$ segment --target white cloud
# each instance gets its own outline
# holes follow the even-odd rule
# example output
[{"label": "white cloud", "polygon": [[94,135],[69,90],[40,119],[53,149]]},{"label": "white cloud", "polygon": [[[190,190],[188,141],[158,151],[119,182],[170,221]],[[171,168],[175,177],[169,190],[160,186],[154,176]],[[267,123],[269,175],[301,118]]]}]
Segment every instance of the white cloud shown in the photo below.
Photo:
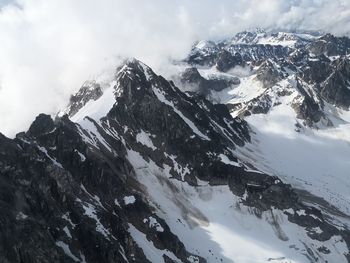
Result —
[{"label": "white cloud", "polygon": [[115,63],[119,55],[136,57],[157,68],[161,68],[169,57],[179,58],[184,56],[195,39],[224,37],[246,28],[259,26],[265,28],[311,29],[328,31],[335,34],[350,35],[350,2],[346,0],[223,0],[219,1],[205,0],[175,0],[171,1],[157,0],[142,1],[128,0],[18,0],[16,5],[7,5],[0,11],[0,131],[11,136],[27,127],[39,112],[54,113],[67,102],[69,95],[81,85],[83,81],[107,66]]}]

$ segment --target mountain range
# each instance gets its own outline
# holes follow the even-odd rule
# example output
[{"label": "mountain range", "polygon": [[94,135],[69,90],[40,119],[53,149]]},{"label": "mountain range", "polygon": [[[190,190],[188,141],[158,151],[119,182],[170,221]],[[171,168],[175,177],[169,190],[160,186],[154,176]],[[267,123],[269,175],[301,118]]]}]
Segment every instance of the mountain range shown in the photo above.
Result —
[{"label": "mountain range", "polygon": [[189,263],[214,262],[350,262],[350,183],[348,179],[350,146],[350,38],[324,34],[276,32],[272,33],[259,30],[239,33],[231,38],[218,41],[200,41],[194,44],[187,58],[172,62],[173,72],[167,77],[159,75],[143,62],[133,58],[127,59],[110,71],[84,83],[77,93],[72,95],[67,107],[54,116],[40,114],[26,132],[18,133],[13,140],[0,134],[0,262],[8,263],[103,262],[178,262]]}]

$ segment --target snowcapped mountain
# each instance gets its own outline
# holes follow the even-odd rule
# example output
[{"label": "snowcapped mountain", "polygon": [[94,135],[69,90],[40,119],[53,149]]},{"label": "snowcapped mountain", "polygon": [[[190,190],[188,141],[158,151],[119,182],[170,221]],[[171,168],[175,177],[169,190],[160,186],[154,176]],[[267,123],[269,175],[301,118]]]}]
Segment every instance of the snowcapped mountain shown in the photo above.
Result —
[{"label": "snowcapped mountain", "polygon": [[[212,88],[203,95],[213,102],[227,104],[232,116],[239,116],[245,119],[253,130],[251,144],[246,144],[244,152],[254,162],[260,163],[260,170],[281,176],[295,187],[303,189],[323,198],[346,214],[350,211],[348,191],[349,184],[346,180],[348,172],[349,136],[349,125],[350,87],[349,57],[350,43],[348,38],[337,38],[328,34],[317,37],[287,33],[268,34],[243,32],[234,37],[234,41],[225,41],[216,43],[217,50],[211,54],[199,55],[203,52],[195,45],[187,61],[188,67],[197,72],[201,78],[213,80],[227,78],[236,78],[236,83],[218,89]],[[297,39],[297,44],[289,45],[283,56],[273,55],[267,58],[260,57],[257,61],[252,55],[245,56],[236,52],[245,38],[246,46],[252,46],[263,55],[267,44],[257,44],[263,38],[268,38],[275,43],[283,42],[279,47],[286,46],[280,36],[288,35],[290,39]],[[186,75],[187,70],[180,69],[179,76],[175,78],[180,85],[198,86],[198,76],[190,78]],[[242,56],[242,60],[234,68],[221,66],[231,63],[222,60],[221,52],[225,52],[232,58],[226,61],[235,61],[232,57]],[[202,56],[212,58],[204,65]],[[195,53],[199,56],[192,60]]]},{"label": "snowcapped mountain", "polygon": [[114,70],[94,80],[86,82],[54,120],[48,115],[39,115],[27,132],[20,133],[12,140],[0,135],[0,262],[274,262],[350,262],[350,184],[348,179],[349,163],[350,77],[348,51],[350,47],[349,39],[334,37],[330,35],[318,36],[288,33],[268,33],[259,31],[239,33],[231,39],[217,42],[202,41],[194,45],[188,57],[176,66],[177,70],[170,81],[157,74],[149,67],[136,59],[126,60]]}]

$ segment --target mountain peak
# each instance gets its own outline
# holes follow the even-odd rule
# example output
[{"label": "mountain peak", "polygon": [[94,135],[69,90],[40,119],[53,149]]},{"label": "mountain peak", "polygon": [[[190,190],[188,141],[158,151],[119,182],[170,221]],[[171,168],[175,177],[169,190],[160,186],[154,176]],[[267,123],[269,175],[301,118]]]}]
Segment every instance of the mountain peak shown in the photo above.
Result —
[{"label": "mountain peak", "polygon": [[133,75],[139,77],[143,75],[148,80],[155,74],[151,68],[150,67],[139,60],[135,58],[129,58],[125,60],[121,63],[121,64],[117,69],[117,77],[122,74],[126,74],[130,76]]},{"label": "mountain peak", "polygon": [[30,136],[34,136],[38,134],[43,134],[51,132],[55,127],[54,121],[52,119],[50,115],[43,114],[39,114],[31,125],[27,133]]},{"label": "mountain peak", "polygon": [[57,116],[62,116],[66,113],[76,121],[81,120],[86,116],[90,116],[94,119],[98,119],[106,115],[113,106],[117,98],[123,96],[131,96],[136,94],[140,95],[147,90],[150,91],[151,86],[150,81],[157,76],[149,66],[134,58],[128,58],[123,61],[116,69],[113,74],[107,73],[111,76],[100,78],[104,81],[102,82],[99,78],[86,81],[84,83],[77,93],[71,96],[70,101],[66,109],[59,112]]},{"label": "mountain peak", "polygon": [[152,69],[145,64],[135,58],[131,58],[124,61],[121,65],[117,70],[116,79],[115,93],[116,97],[121,96],[125,92],[130,95],[135,92],[141,92],[142,89],[143,93],[146,89],[150,89],[151,86],[150,81],[157,76],[152,70]]}]

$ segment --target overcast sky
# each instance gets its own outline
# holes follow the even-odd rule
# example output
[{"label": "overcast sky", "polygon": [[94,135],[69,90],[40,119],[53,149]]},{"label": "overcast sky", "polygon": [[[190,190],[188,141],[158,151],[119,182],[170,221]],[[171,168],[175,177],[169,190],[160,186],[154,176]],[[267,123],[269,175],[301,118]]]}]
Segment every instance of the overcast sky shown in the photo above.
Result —
[{"label": "overcast sky", "polygon": [[10,136],[28,127],[36,115],[41,112],[53,114],[65,105],[71,93],[79,88],[84,81],[108,66],[116,63],[116,57],[120,55],[137,57],[158,70],[166,63],[168,58],[181,58],[186,54],[194,41],[199,39],[220,38],[231,35],[238,31],[248,28],[259,27],[270,29],[283,28],[292,29],[322,30],[338,35],[350,35],[350,0],[222,0],[218,1],[206,0],[138,0],[18,0],[15,5],[6,0],[0,0],[0,132]]}]

